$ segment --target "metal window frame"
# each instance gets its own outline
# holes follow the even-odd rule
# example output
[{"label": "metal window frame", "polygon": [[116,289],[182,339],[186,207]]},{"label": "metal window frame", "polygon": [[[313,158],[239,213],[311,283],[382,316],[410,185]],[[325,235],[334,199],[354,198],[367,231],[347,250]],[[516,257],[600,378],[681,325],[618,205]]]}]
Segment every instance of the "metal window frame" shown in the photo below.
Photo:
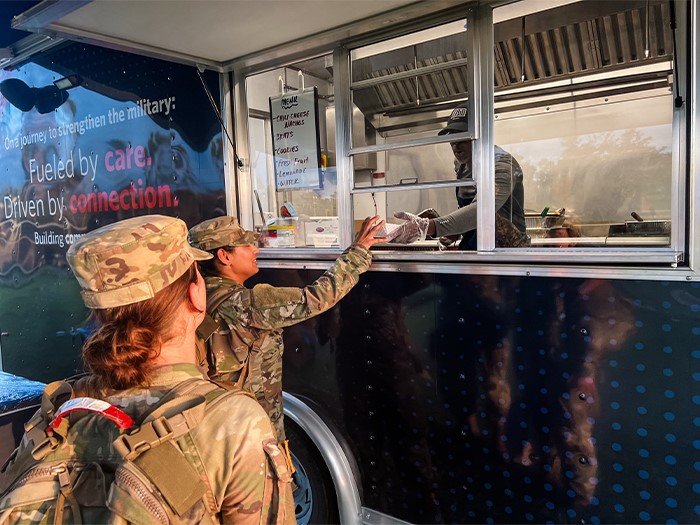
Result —
[{"label": "metal window frame", "polygon": [[472,67],[468,72],[470,81],[474,84],[469,86],[470,93],[475,94],[469,99],[478,99],[470,103],[470,112],[474,113],[474,127],[479,130],[480,139],[473,142],[473,164],[474,178],[481,194],[477,201],[477,252],[490,252],[495,250],[495,191],[494,132],[493,117],[494,113],[493,26],[493,8],[479,5],[468,10],[467,27],[472,29],[467,31],[468,41],[467,56],[472,56]]},{"label": "metal window frame", "polygon": [[690,24],[690,49],[692,49],[690,60],[688,63],[690,67],[680,68],[681,72],[686,71],[691,74],[690,83],[690,101],[686,95],[686,104],[690,105],[688,115],[690,130],[688,146],[689,152],[688,156],[689,178],[687,190],[688,214],[688,226],[686,230],[688,234],[688,246],[689,268],[696,275],[691,279],[694,280],[700,273],[700,226],[700,214],[697,203],[700,196],[700,168],[699,164],[700,146],[700,140],[698,129],[700,125],[700,113],[698,101],[700,96],[700,59],[698,55],[700,50],[700,11],[697,0],[694,0],[691,5]]},{"label": "metal window frame", "polygon": [[[482,198],[478,200],[479,243],[477,252],[440,253],[387,251],[375,252],[375,270],[399,271],[403,268],[418,271],[462,272],[466,263],[474,273],[512,272],[530,275],[594,275],[619,278],[686,280],[700,280],[700,244],[694,241],[700,226],[694,203],[700,191],[697,155],[699,144],[696,125],[699,121],[696,99],[700,94],[698,85],[699,63],[695,53],[687,54],[686,39],[691,39],[692,49],[699,49],[697,33],[700,23],[696,0],[690,6],[691,20],[687,21],[684,9],[678,10],[678,80],[680,94],[685,102],[684,108],[674,109],[672,130],[675,147],[672,155],[673,183],[671,245],[667,247],[541,248],[526,249],[496,248],[494,236],[495,208],[494,202],[495,188],[493,174],[493,127],[494,101],[493,70],[493,9],[501,4],[467,2],[430,20],[413,21],[394,31],[372,36],[361,32],[327,49],[325,53],[334,53],[335,123],[338,182],[338,213],[341,218],[340,249],[351,244],[353,235],[352,194],[367,191],[353,187],[352,157],[359,154],[450,141],[441,137],[357,148],[351,148],[351,93],[350,58],[352,49],[410,33],[468,16],[468,49],[476,67],[468,73],[472,83],[470,93],[479,93],[481,97],[470,97],[470,118],[474,118],[474,141],[475,176]],[[236,141],[238,151],[247,152],[247,107],[245,103],[245,77],[284,66],[308,58],[297,53],[286,55],[277,50],[274,57],[263,55],[246,63],[242,69],[233,68]],[[285,249],[262,249],[261,267],[277,267],[274,259],[298,260],[303,267],[309,267],[308,260],[315,260],[320,267],[337,255],[338,249],[297,248]],[[247,202],[245,180],[239,180],[239,203]],[[407,185],[403,188],[383,187],[373,191],[399,191],[419,188]],[[244,204],[239,211],[245,217],[253,214]],[[239,172],[239,179],[249,178],[248,172]],[[692,97],[688,98],[685,85],[690,85]],[[309,57],[325,52],[315,48]],[[421,183],[421,188],[434,185]],[[265,64],[261,68],[251,64]],[[686,36],[685,27],[691,28]]]}]

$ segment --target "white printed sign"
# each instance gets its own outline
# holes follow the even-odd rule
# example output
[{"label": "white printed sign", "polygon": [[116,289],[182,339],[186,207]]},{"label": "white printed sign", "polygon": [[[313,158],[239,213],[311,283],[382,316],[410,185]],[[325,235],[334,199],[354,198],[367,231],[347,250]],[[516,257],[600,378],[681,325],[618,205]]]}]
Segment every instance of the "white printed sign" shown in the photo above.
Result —
[{"label": "white printed sign", "polygon": [[321,184],[321,174],[320,151],[318,128],[317,89],[313,87],[300,92],[289,93],[279,97],[269,97],[276,190],[281,191],[309,188],[319,188]]}]

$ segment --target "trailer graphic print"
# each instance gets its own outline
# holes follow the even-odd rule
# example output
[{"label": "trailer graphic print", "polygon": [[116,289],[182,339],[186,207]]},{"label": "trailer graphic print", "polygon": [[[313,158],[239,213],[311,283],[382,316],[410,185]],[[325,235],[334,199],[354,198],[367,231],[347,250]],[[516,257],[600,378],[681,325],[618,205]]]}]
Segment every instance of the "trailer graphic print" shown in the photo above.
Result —
[{"label": "trailer graphic print", "polygon": [[[155,213],[178,216],[190,224],[225,213],[222,139],[218,122],[193,68],[143,58],[125,63],[115,71],[93,62],[78,62],[69,50],[115,62],[125,61],[123,53],[72,44],[15,70],[0,72],[0,202],[0,285],[7,288],[2,294],[8,298],[0,308],[0,328],[11,334],[2,339],[2,370],[43,380],[46,375],[30,371],[20,348],[36,346],[60,332],[58,350],[47,358],[47,375],[62,370],[64,375],[74,374],[82,336],[83,310],[76,298],[65,259],[68,246],[91,229],[128,217]],[[44,294],[33,289],[55,283],[67,288],[64,295]],[[27,326],[30,314],[46,313],[42,322]],[[36,296],[46,299],[40,308],[34,302]],[[216,74],[208,78],[216,90]],[[21,319],[18,326],[11,318]]]}]

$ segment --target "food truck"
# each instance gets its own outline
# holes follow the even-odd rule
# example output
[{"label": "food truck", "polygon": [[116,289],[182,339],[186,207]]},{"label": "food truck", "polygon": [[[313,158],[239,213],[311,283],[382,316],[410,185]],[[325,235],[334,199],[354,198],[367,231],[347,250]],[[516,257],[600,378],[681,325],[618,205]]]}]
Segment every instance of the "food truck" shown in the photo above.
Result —
[{"label": "food truck", "polygon": [[[189,224],[227,213],[263,236],[256,282],[302,287],[320,276],[351,242],[362,219],[376,215],[396,225],[395,212],[451,214],[462,190],[477,191],[475,245],[466,251],[452,238],[375,245],[372,266],[349,295],[330,311],[284,331],[285,418],[298,473],[295,500],[298,523],[697,523],[700,518],[700,277],[698,138],[699,6],[696,0],[606,0],[263,2],[125,2],[61,0],[23,3],[10,25],[23,36],[0,52],[0,211],[0,334],[2,455],[6,458],[34,409],[43,384],[81,371],[80,347],[90,332],[76,282],[64,259],[68,246],[87,231],[123,218],[154,212],[177,216]],[[515,248],[497,243],[499,196],[494,176],[496,152],[503,150],[517,161],[522,177],[527,245]],[[458,178],[451,142],[471,143],[471,175]],[[465,107],[466,131],[439,135],[456,106]]]}]

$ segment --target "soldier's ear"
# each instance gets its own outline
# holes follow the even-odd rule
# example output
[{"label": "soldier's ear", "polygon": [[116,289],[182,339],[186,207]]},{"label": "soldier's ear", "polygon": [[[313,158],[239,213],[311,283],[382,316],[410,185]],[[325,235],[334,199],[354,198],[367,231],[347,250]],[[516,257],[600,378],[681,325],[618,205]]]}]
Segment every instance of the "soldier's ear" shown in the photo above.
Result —
[{"label": "soldier's ear", "polygon": [[197,282],[190,283],[188,289],[188,294],[189,300],[194,310],[200,313],[204,313],[206,310],[206,287],[203,279],[199,277]]},{"label": "soldier's ear", "polygon": [[218,248],[216,251],[216,257],[217,261],[223,265],[228,265],[228,264],[230,260],[230,255],[228,251],[223,248]]}]

